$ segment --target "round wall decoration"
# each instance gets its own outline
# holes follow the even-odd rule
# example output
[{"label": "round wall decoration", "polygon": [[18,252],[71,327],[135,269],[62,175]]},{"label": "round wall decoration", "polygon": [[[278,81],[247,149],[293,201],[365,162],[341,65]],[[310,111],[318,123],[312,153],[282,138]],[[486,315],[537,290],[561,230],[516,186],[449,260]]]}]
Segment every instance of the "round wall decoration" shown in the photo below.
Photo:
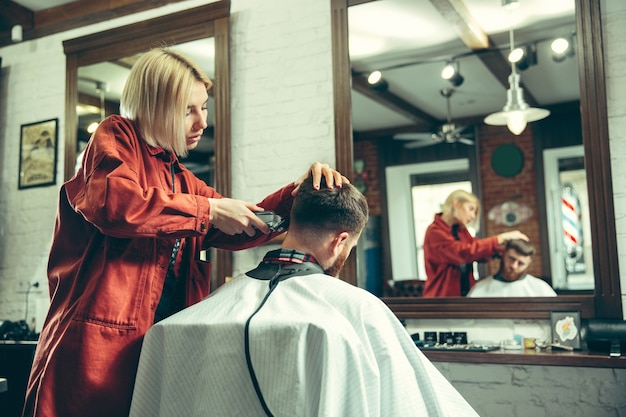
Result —
[{"label": "round wall decoration", "polygon": [[491,163],[492,167],[497,174],[503,177],[513,177],[520,173],[524,164],[524,156],[522,151],[516,144],[501,144],[493,152],[491,158]]}]

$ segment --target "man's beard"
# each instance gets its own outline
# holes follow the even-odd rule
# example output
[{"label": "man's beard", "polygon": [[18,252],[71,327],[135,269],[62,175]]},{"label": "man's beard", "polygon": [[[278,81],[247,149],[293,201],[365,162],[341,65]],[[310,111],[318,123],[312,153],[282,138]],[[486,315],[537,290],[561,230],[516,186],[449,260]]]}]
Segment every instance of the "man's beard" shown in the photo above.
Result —
[{"label": "man's beard", "polygon": [[338,257],[334,263],[328,268],[324,270],[324,273],[331,276],[336,277],[338,276],[345,263],[346,260],[349,254],[342,252]]},{"label": "man's beard", "polygon": [[518,280],[522,278],[527,274],[526,270],[520,273],[518,272],[511,272],[507,271],[503,263],[502,262],[501,267],[499,273],[502,278],[509,282],[513,282]]}]

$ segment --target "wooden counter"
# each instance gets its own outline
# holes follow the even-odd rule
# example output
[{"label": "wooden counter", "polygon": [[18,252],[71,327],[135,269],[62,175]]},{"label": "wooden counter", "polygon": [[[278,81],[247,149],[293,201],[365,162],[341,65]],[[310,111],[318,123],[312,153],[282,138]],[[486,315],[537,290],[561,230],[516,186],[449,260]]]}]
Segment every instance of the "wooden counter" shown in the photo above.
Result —
[{"label": "wooden counter", "polygon": [[502,349],[488,352],[463,352],[455,351],[423,350],[423,352],[432,362],[482,363],[520,365],[565,366],[611,368],[626,368],[626,356],[615,357],[611,357],[606,353],[600,353],[581,351],[542,350],[538,352],[533,349],[529,349],[517,351],[505,350]]},{"label": "wooden counter", "polygon": [[8,341],[2,340],[0,343],[0,377],[6,379],[7,385],[7,390],[0,393],[0,416],[5,417],[20,417],[24,403],[25,394],[31,367],[37,343],[36,341]]}]

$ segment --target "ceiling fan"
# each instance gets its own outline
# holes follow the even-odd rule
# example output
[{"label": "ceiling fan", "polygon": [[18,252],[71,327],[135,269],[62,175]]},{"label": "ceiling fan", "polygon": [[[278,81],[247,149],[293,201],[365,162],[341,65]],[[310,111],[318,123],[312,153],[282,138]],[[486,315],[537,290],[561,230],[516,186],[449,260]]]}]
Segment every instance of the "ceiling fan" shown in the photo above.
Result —
[{"label": "ceiling fan", "polygon": [[447,109],[447,122],[443,124],[437,132],[431,134],[427,133],[401,133],[394,135],[394,139],[412,141],[404,145],[405,148],[416,148],[434,145],[440,143],[454,143],[458,142],[468,145],[473,145],[474,141],[469,138],[463,137],[461,133],[468,127],[466,126],[458,127],[451,121],[451,115],[450,98],[455,91],[453,88],[445,88],[440,90],[440,94],[446,99]]}]

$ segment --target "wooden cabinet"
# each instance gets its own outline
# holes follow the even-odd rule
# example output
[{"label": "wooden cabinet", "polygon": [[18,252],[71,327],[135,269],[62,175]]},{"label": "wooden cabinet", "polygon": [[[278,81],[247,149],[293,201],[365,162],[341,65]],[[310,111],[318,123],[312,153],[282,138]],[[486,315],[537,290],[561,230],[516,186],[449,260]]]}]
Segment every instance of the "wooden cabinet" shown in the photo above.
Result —
[{"label": "wooden cabinet", "polygon": [[27,384],[33,360],[37,342],[33,341],[27,341],[17,342],[0,340],[0,377],[7,379],[7,391],[0,392],[0,414],[4,417],[20,417],[22,412]]}]

